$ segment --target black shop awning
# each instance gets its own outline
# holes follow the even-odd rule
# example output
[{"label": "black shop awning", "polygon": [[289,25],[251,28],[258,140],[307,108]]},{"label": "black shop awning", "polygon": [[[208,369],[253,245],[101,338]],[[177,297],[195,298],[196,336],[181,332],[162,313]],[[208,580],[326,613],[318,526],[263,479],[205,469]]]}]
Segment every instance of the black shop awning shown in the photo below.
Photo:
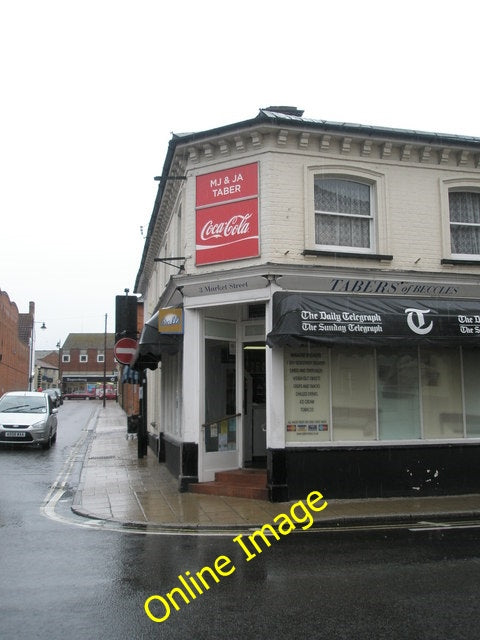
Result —
[{"label": "black shop awning", "polygon": [[330,295],[307,293],[276,292],[273,296],[273,315],[272,330],[267,337],[267,343],[270,347],[285,345],[293,346],[306,341],[327,344],[348,344],[378,346],[405,344],[448,346],[460,345],[480,346],[480,301],[459,299],[407,298],[402,297]]},{"label": "black shop awning", "polygon": [[138,347],[132,361],[131,367],[138,371],[148,368],[153,370],[157,368],[159,362],[164,354],[172,354],[176,353],[181,349],[183,340],[183,334],[167,333],[159,333],[159,312],[156,312],[147,322],[144,326],[138,343]]}]

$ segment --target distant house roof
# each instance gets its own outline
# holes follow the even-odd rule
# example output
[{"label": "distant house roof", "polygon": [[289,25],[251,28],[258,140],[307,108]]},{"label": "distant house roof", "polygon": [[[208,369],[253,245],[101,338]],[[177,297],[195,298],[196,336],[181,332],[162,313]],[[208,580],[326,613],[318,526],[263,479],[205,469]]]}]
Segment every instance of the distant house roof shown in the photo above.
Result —
[{"label": "distant house roof", "polygon": [[58,357],[58,352],[57,352],[53,350],[35,350],[35,359],[38,360],[42,360],[44,359],[48,356],[53,353],[54,354]]},{"label": "distant house roof", "polygon": [[[103,350],[105,341],[105,333],[70,333],[67,337],[62,347],[63,351],[74,349],[94,349]],[[107,342],[107,349],[113,349],[115,341],[115,334],[111,333],[106,334]]]},{"label": "distant house roof", "polygon": [[58,366],[56,366],[46,361],[37,358],[35,362],[35,365],[39,368],[53,370],[58,370]]},{"label": "distant house roof", "polygon": [[37,363],[41,361],[52,368],[58,369],[59,356],[59,352],[55,350],[35,350],[35,362]]}]

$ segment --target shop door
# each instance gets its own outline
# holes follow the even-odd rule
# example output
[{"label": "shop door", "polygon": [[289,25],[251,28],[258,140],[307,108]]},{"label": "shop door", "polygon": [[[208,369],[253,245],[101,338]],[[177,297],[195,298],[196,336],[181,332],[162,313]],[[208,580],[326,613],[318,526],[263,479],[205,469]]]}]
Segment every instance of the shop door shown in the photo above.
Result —
[{"label": "shop door", "polygon": [[244,379],[243,412],[244,456],[244,463],[246,467],[256,467],[261,468],[266,467],[266,389],[265,366],[265,343],[248,343],[243,345],[243,363]]},{"label": "shop door", "polygon": [[[207,335],[205,341],[205,422],[202,428],[203,449],[202,454],[202,481],[212,480],[216,471],[238,468],[241,464],[240,437],[241,416],[237,409],[237,364],[235,334],[235,324],[222,323],[227,338],[212,338]],[[220,322],[208,321],[207,327],[213,334],[212,325],[220,334]],[[228,339],[228,332],[232,330],[232,340]]]}]

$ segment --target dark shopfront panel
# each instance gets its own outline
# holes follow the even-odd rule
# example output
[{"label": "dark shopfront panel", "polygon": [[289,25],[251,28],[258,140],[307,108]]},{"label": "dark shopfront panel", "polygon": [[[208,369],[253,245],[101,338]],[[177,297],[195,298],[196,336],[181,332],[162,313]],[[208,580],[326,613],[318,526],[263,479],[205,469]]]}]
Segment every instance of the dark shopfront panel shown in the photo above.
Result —
[{"label": "dark shopfront panel", "polygon": [[468,493],[480,490],[477,459],[480,454],[480,352],[477,348],[480,331],[480,305],[455,301],[354,299],[350,297],[282,294],[274,312],[273,331],[268,337],[270,345],[284,345],[285,391],[285,449],[269,451],[269,483],[273,500],[299,498],[311,489],[319,489],[332,498]]},{"label": "dark shopfront panel", "polygon": [[302,499],[312,490],[320,490],[327,499],[356,499],[378,497],[401,497],[445,495],[457,495],[473,493],[480,493],[479,463],[480,455],[480,445],[468,444],[424,445],[418,446],[354,447],[321,449],[292,448],[268,451],[269,484],[272,501]]}]

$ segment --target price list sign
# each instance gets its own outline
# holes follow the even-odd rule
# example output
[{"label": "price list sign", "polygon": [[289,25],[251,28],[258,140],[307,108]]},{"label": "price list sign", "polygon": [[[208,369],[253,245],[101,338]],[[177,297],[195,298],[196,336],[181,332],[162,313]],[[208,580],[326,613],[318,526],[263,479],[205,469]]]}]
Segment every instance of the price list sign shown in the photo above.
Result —
[{"label": "price list sign", "polygon": [[285,348],[285,406],[286,428],[286,442],[321,442],[330,440],[329,425],[330,415],[329,396],[329,378],[328,353],[325,348],[310,346],[299,348]]}]

